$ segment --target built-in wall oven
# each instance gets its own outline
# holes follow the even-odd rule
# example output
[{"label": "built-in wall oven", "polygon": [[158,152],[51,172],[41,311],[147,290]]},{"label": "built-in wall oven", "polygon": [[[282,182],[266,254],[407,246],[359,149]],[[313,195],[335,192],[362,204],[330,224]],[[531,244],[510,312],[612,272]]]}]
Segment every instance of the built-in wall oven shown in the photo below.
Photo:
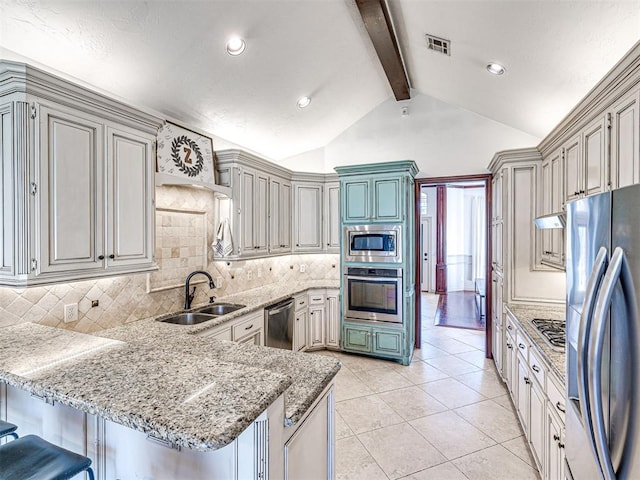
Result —
[{"label": "built-in wall oven", "polygon": [[371,225],[344,226],[344,257],[347,262],[394,262],[399,263],[402,261],[401,250],[401,227],[398,225]]},{"label": "built-in wall oven", "polygon": [[345,319],[364,322],[383,322],[390,325],[402,325],[403,319],[403,281],[401,268],[379,268],[357,267],[344,267],[344,289],[345,293],[343,306]]}]

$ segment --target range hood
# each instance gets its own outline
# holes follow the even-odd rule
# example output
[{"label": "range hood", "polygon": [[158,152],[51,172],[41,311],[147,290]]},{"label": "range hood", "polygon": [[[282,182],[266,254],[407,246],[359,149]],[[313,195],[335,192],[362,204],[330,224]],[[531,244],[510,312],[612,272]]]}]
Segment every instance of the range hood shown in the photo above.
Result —
[{"label": "range hood", "polygon": [[566,224],[566,215],[564,212],[560,212],[537,217],[534,221],[538,229],[553,229],[564,228]]}]

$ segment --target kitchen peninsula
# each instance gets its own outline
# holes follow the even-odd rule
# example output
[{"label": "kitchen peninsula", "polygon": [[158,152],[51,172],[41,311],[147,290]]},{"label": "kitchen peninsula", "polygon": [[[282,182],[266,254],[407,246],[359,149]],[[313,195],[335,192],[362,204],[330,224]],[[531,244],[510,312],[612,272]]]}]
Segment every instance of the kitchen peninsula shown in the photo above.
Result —
[{"label": "kitchen peninsula", "polygon": [[[337,360],[327,357],[223,341],[201,335],[202,323],[197,332],[149,319],[102,332],[100,337],[28,323],[0,329],[0,339],[4,346],[0,355],[0,405],[3,416],[18,424],[21,430],[47,434],[63,446],[88,455],[93,459],[99,478],[286,478],[313,471],[321,478],[333,477],[333,378],[341,366]],[[305,452],[313,452],[313,461],[305,456]]]}]

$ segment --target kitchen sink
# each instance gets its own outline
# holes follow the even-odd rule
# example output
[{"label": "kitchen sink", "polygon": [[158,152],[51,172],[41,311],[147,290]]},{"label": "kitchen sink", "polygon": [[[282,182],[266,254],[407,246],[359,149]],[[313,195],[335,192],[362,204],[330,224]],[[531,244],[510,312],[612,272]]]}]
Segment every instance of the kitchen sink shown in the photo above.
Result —
[{"label": "kitchen sink", "polygon": [[181,325],[193,325],[205,322],[212,319],[217,316],[213,314],[207,314],[199,312],[190,312],[188,313],[183,313],[175,314],[171,316],[157,320],[161,322],[176,324]]},{"label": "kitchen sink", "polygon": [[225,303],[220,303],[216,304],[212,304],[202,308],[200,308],[196,311],[199,313],[214,315],[218,316],[227,314],[235,311],[245,307],[246,305],[239,304]]}]

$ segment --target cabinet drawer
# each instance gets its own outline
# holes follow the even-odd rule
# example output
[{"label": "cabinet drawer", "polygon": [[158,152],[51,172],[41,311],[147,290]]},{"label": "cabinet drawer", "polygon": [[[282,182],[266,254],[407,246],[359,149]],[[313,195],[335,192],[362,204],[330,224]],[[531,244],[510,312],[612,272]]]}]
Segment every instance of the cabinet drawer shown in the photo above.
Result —
[{"label": "cabinet drawer", "polygon": [[511,317],[508,314],[506,317],[506,328],[509,333],[515,338],[516,334],[516,328],[514,322]]},{"label": "cabinet drawer", "polygon": [[546,369],[539,356],[533,349],[529,349],[529,364],[531,372],[537,379],[540,385],[543,386],[545,385],[544,381],[546,372]]},{"label": "cabinet drawer", "polygon": [[520,331],[517,331],[515,340],[517,349],[524,358],[527,359],[528,357],[529,344],[526,338]]},{"label": "cabinet drawer", "polygon": [[263,327],[264,320],[262,316],[253,316],[236,324],[232,327],[233,333],[233,339],[236,340],[245,337],[261,330]]},{"label": "cabinet drawer", "polygon": [[558,387],[555,382],[551,380],[551,376],[550,375],[547,384],[547,395],[550,403],[555,411],[559,416],[564,424],[565,420],[565,414],[566,402],[565,395],[563,389]]},{"label": "cabinet drawer", "polygon": [[308,298],[309,302],[309,305],[320,305],[324,304],[325,300],[325,296],[322,294],[309,294]]},{"label": "cabinet drawer", "polygon": [[308,296],[305,295],[298,297],[295,298],[295,309],[297,310],[302,308],[306,308],[308,303],[307,297]]}]

